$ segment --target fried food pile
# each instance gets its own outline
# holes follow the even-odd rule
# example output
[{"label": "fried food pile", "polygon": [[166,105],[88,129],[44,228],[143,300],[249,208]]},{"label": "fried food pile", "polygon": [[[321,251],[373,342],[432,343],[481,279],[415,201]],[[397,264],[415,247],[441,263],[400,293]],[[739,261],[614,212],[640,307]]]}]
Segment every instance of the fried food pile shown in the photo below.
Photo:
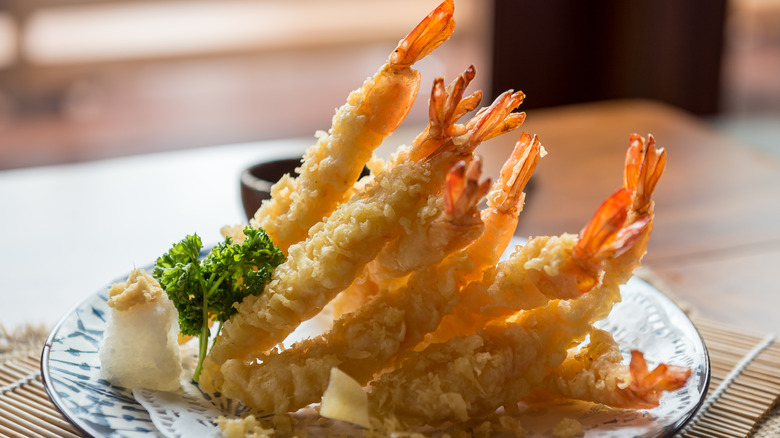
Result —
[{"label": "fried food pile", "polygon": [[[373,151],[402,122],[418,91],[421,76],[411,66],[449,38],[454,28],[452,0],[446,0],[402,40],[376,74],[353,92],[334,116],[332,128],[307,151],[296,175],[282,178],[250,223],[263,228],[287,256],[261,294],[247,297],[224,325],[204,365],[200,388],[240,400],[257,413],[286,413],[321,401],[335,372],[364,388],[371,427],[431,425],[483,417],[543,393],[625,408],[656,407],[662,392],[680,388],[691,374],[688,369],[663,364],[651,372],[638,350],[626,365],[611,334],[594,328],[621,298],[619,288],[639,265],[652,230],[654,189],[665,167],[666,155],[651,138],[630,137],[622,187],[605,200],[581,233],[531,238],[504,261],[499,261],[513,236],[525,197],[523,190],[545,150],[536,136],[523,132],[494,184],[484,178],[476,148],[484,141],[520,127],[526,114],[514,111],[522,102],[525,94],[509,90],[478,111],[482,93],[464,94],[476,71],[470,66],[446,87],[441,77],[434,81],[429,100],[429,124],[409,146],[402,146],[387,160],[372,158]],[[337,315],[333,324],[323,335],[284,348],[279,345],[298,325],[320,313],[327,305]],[[222,231],[240,241],[239,227]],[[569,352],[587,338],[589,343],[575,354]],[[365,164],[372,174],[357,180]],[[463,124],[459,121],[469,113],[475,114]]]}]

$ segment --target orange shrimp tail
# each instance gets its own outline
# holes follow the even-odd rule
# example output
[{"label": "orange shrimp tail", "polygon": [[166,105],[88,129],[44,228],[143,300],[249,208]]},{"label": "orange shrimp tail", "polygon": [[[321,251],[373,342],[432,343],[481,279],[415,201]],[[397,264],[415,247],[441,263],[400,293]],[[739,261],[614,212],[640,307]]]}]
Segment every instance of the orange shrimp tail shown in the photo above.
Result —
[{"label": "orange shrimp tail", "polygon": [[650,134],[647,142],[640,136],[635,134],[631,136],[624,167],[624,186],[607,199],[599,208],[591,221],[582,231],[578,242],[574,249],[574,260],[586,274],[592,274],[591,278],[583,277],[581,286],[585,292],[597,284],[596,276],[606,259],[618,257],[633,247],[652,226],[652,204],[651,197],[666,165],[666,151],[662,148],[656,148],[654,138]]},{"label": "orange shrimp tail", "polygon": [[526,112],[515,112],[511,113],[485,137],[485,141],[508,132],[510,132],[519,127],[524,121],[526,117]]},{"label": "orange shrimp tail", "polygon": [[649,372],[643,353],[637,350],[631,350],[631,361],[629,367],[632,378],[629,389],[636,398],[637,403],[646,408],[651,408],[657,406],[663,391],[672,391],[683,387],[691,375],[691,370],[685,367],[663,364],[658,365],[655,369]]},{"label": "orange shrimp tail", "polygon": [[580,238],[573,250],[574,262],[580,267],[584,274],[580,280],[580,290],[586,292],[598,284],[598,275],[607,259],[618,257],[633,247],[636,242],[640,239],[651,222],[651,216],[644,216],[632,221],[627,221],[632,200],[630,192],[626,188],[621,188],[603,202],[592,219],[580,234]]},{"label": "orange shrimp tail", "polygon": [[445,87],[443,78],[439,77],[434,80],[429,101],[429,123],[425,130],[413,141],[416,146],[409,158],[414,161],[428,155],[439,147],[448,138],[464,134],[466,130],[465,126],[455,123],[463,116],[477,108],[482,98],[482,91],[477,91],[464,99],[463,95],[465,90],[475,76],[476,72],[474,66],[470,66],[449,85]]},{"label": "orange shrimp tail", "polygon": [[596,261],[601,260],[607,251],[611,249],[612,243],[616,241],[618,234],[622,229],[628,215],[628,209],[631,204],[631,195],[627,189],[621,188],[603,202],[591,220],[582,231],[579,239],[574,249],[574,256],[586,270],[597,272],[601,267]]},{"label": "orange shrimp tail", "polygon": [[429,107],[428,112],[429,120],[429,124],[426,130],[419,136],[430,135],[428,131],[432,131],[443,134],[446,128],[446,114],[448,110],[447,106],[450,100],[445,87],[443,77],[438,77],[434,79],[429,100]]},{"label": "orange shrimp tail", "polygon": [[503,190],[506,194],[506,197],[499,208],[503,211],[508,211],[514,208],[519,209],[523,208],[520,202],[523,191],[535,170],[541,156],[541,143],[536,135],[532,136],[527,132],[523,132],[520,138],[516,144],[510,156],[501,169],[499,181],[503,183]]},{"label": "orange shrimp tail", "polygon": [[524,93],[514,93],[510,90],[499,95],[490,106],[481,109],[465,125],[464,134],[458,136],[445,143],[428,156],[432,158],[446,154],[460,155],[464,157],[469,156],[480,143],[492,136],[496,135],[496,131],[506,132],[507,120],[513,118],[511,112],[521,104],[524,97]]},{"label": "orange shrimp tail", "polygon": [[664,171],[666,163],[666,151],[662,148],[657,148],[654,137],[650,134],[647,141],[636,133],[630,137],[630,145],[628,149],[625,162],[624,187],[631,192],[633,197],[632,210],[641,214],[647,212],[651,203],[651,197],[660,178]]},{"label": "orange shrimp tail", "polygon": [[478,156],[467,164],[463,160],[456,163],[448,173],[445,180],[444,203],[445,212],[449,217],[457,219],[463,217],[471,212],[478,203],[487,193],[490,187],[490,180],[479,181],[482,174],[482,163]]},{"label": "orange shrimp tail", "polygon": [[520,117],[512,114],[512,111],[518,107],[523,101],[525,96],[522,92],[515,92],[512,90],[508,90],[497,97],[491,105],[480,110],[466,125],[469,137],[468,143],[477,144],[501,134],[519,126],[518,119],[524,119],[524,116]]},{"label": "orange shrimp tail", "polygon": [[448,120],[455,121],[477,108],[482,99],[482,91],[478,90],[463,99],[463,93],[468,85],[474,78],[476,73],[473,65],[471,65],[447,88],[448,101],[448,108],[453,108],[448,115]]},{"label": "orange shrimp tail", "polygon": [[455,27],[455,23],[453,18],[454,10],[453,0],[445,0],[419,23],[405,38],[401,40],[389,59],[390,65],[401,67],[408,67],[429,54],[450,37]]},{"label": "orange shrimp tail", "polygon": [[474,78],[476,74],[474,66],[470,65],[467,69],[456,78],[441,94],[444,98],[437,102],[432,99],[430,109],[429,118],[432,124],[437,124],[443,132],[450,136],[454,136],[463,133],[464,128],[458,126],[455,122],[463,116],[477,108],[482,98],[482,91],[477,91],[464,99],[463,96],[466,88]]}]

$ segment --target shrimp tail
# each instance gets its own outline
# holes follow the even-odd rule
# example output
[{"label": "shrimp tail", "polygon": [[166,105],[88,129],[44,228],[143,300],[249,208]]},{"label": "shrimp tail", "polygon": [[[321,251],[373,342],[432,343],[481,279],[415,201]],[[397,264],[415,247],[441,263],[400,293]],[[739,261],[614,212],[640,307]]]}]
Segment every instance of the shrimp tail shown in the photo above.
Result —
[{"label": "shrimp tail", "polygon": [[482,163],[478,156],[467,164],[465,161],[459,161],[448,173],[445,182],[444,203],[445,213],[449,216],[456,219],[464,216],[488,193],[491,183],[489,179],[485,179],[480,183],[479,179],[482,173]]},{"label": "shrimp tail", "polygon": [[522,203],[523,191],[535,169],[542,154],[542,146],[537,136],[532,136],[527,132],[523,132],[520,138],[516,144],[509,158],[505,163],[500,172],[500,177],[499,181],[503,182],[502,192],[505,196],[499,208],[505,211],[522,208]]},{"label": "shrimp tail", "polygon": [[631,204],[631,195],[627,189],[621,188],[603,202],[591,220],[580,233],[580,237],[573,250],[573,259],[582,271],[582,275],[578,283],[582,292],[586,292],[598,284],[598,274],[601,270],[605,258],[613,252],[628,250],[631,240],[627,230],[623,235],[619,236],[628,216],[628,209]]},{"label": "shrimp tail", "polygon": [[[442,43],[449,39],[454,29],[453,10],[452,0],[447,0],[434,10],[407,35],[392,52],[379,74],[375,78],[374,91],[366,96],[365,103],[369,109],[368,123],[372,130],[385,135],[392,133],[402,122],[411,107],[419,89],[420,73],[410,68],[412,64],[427,56]],[[385,105],[389,102],[395,102],[397,104]]]},{"label": "shrimp tail", "polygon": [[454,136],[464,129],[454,123],[467,113],[476,109],[482,97],[482,92],[478,90],[464,99],[463,95],[466,88],[476,75],[475,67],[471,65],[445,88],[442,78],[438,78],[433,87],[429,109],[429,117],[432,129],[437,129],[450,136]]},{"label": "shrimp tail", "polygon": [[654,137],[650,134],[647,141],[636,133],[630,137],[630,145],[626,155],[624,179],[624,186],[633,196],[632,209],[640,214],[646,214],[651,203],[651,197],[660,178],[664,171],[666,163],[666,151],[662,148],[656,148]]},{"label": "shrimp tail", "polygon": [[[660,178],[664,171],[666,162],[666,150],[656,147],[654,138],[650,134],[647,142],[640,136],[635,134],[630,137],[630,145],[627,151],[624,170],[624,186],[607,199],[599,208],[594,217],[580,234],[580,238],[574,250],[575,259],[585,272],[597,273],[606,259],[617,258],[633,247],[641,239],[648,234],[652,226],[652,213],[654,204],[651,197]],[[594,278],[583,280],[583,286],[589,289],[598,283]]]},{"label": "shrimp tail", "polygon": [[415,161],[421,157],[426,156],[442,145],[446,139],[466,133],[465,127],[456,123],[460,118],[477,107],[482,99],[482,91],[477,91],[465,98],[463,96],[466,88],[477,74],[472,64],[449,85],[445,87],[443,78],[439,77],[434,80],[429,101],[429,124],[415,140],[415,145],[414,151],[410,158]]},{"label": "shrimp tail", "polygon": [[658,402],[663,391],[672,391],[681,388],[687,381],[691,374],[690,368],[666,364],[662,363],[650,372],[646,361],[642,352],[635,350],[631,350],[631,361],[629,367],[632,379],[629,388],[638,401],[643,403],[647,407],[653,407],[658,406]]},{"label": "shrimp tail", "polygon": [[[476,73],[473,65],[470,65],[447,89],[448,103],[447,107],[449,110],[444,113],[446,115],[445,120],[457,120],[466,114],[477,108],[482,98],[482,91],[478,90],[463,99],[463,94],[465,89],[475,76]],[[451,125],[450,129],[454,129]]]},{"label": "shrimp tail", "polygon": [[393,66],[408,67],[429,54],[450,37],[454,30],[455,24],[453,17],[454,11],[454,0],[445,0],[422,20],[405,38],[401,40],[389,59],[389,64]]},{"label": "shrimp tail", "polygon": [[517,127],[517,116],[511,115],[511,112],[519,106],[523,101],[525,97],[524,93],[520,91],[516,92],[512,90],[508,90],[497,97],[491,105],[476,115],[467,125],[469,132],[471,141],[481,142],[507,132],[507,129],[512,126]]},{"label": "shrimp tail", "polygon": [[514,93],[510,89],[496,98],[491,105],[482,109],[463,126],[464,134],[452,138],[452,140],[444,143],[428,156],[432,159],[437,156],[446,155],[466,157],[470,157],[476,147],[484,141],[500,133],[505,133],[509,126],[516,127],[520,125],[509,121],[515,118],[511,112],[522,103],[524,96],[523,92]]},{"label": "shrimp tail", "polygon": [[485,137],[485,141],[493,138],[512,131],[521,125],[525,120],[526,116],[525,112],[512,112]]}]

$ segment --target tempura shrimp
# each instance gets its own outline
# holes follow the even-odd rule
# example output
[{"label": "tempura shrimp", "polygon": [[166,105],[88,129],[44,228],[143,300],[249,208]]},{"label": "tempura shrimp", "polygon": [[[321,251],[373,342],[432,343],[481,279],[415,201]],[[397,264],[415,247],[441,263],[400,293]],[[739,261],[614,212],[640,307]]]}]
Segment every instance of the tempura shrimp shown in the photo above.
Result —
[{"label": "tempura shrimp", "polygon": [[560,366],[553,368],[541,386],[547,393],[568,398],[598,403],[617,408],[646,409],[656,407],[663,392],[675,390],[683,386],[691,374],[691,369],[662,363],[649,372],[643,353],[632,349],[630,365],[625,363],[619,346],[610,333],[595,328],[589,333],[590,337],[588,345],[575,353],[571,353]]},{"label": "tempura shrimp", "polygon": [[263,203],[250,222],[253,226],[263,228],[281,250],[286,254],[290,245],[305,239],[310,228],[332,212],[346,197],[376,147],[399,126],[408,113],[419,89],[420,74],[410,66],[427,55],[449,38],[454,28],[452,0],[446,0],[433,11],[410,33],[399,44],[376,74],[365,81],[361,88],[352,92],[347,101],[334,115],[332,127],[328,133],[317,132],[318,141],[306,152],[297,177],[285,176],[271,188],[271,198]]},{"label": "tempura shrimp", "polygon": [[[333,307],[337,315],[361,304],[368,290],[376,291],[379,286],[376,282],[388,277],[399,277],[441,259],[447,253],[458,248],[455,241],[457,230],[447,224],[457,224],[459,220],[454,211],[449,211],[441,206],[423,210],[416,220],[404,227],[405,232],[397,239],[389,243],[354,283],[337,297]],[[474,67],[470,66],[448,86],[444,87],[442,78],[435,78],[429,101],[429,124],[415,139],[411,146],[401,146],[385,161],[376,157],[367,164],[371,172],[356,183],[353,189],[357,194],[372,181],[374,175],[389,171],[394,167],[409,160],[416,161],[433,151],[455,136],[464,134],[465,127],[456,123],[462,116],[475,109],[481,100],[482,94],[479,90],[464,98],[464,91],[476,74]],[[433,196],[429,202],[439,203],[445,200],[440,196]],[[516,112],[506,116],[515,120]],[[457,239],[465,245],[469,239]],[[448,242],[441,248],[436,242]],[[395,262],[400,260],[404,261],[403,267]],[[426,241],[433,244],[419,244]]]},{"label": "tempura shrimp", "polygon": [[413,424],[428,423],[435,424],[448,420],[462,420],[490,413],[502,405],[511,406],[527,396],[545,377],[546,369],[558,366],[564,361],[568,347],[585,336],[593,323],[607,315],[614,304],[620,301],[620,285],[627,281],[644,254],[652,218],[652,203],[650,196],[665,163],[665,152],[641,148],[645,143],[633,137],[626,168],[625,186],[605,201],[583,232],[575,247],[592,251],[616,247],[618,251],[609,251],[615,256],[604,264],[602,281],[579,298],[570,300],[553,300],[535,309],[519,312],[506,320],[493,320],[474,335],[451,338],[445,342],[431,345],[416,354],[408,355],[395,370],[384,374],[371,384],[369,402],[373,414],[381,416],[394,415],[402,421]]},{"label": "tempura shrimp", "polygon": [[[571,299],[585,293],[599,283],[605,265],[632,245],[624,239],[641,239],[649,236],[649,230],[645,233],[634,233],[635,228],[644,226],[649,217],[645,210],[650,205],[648,193],[652,193],[661,173],[652,175],[641,184],[637,183],[642,171],[640,164],[646,155],[648,163],[658,159],[654,139],[650,136],[648,154],[642,153],[645,141],[635,134],[631,138],[625,166],[625,190],[631,193],[630,225],[626,226],[625,232],[616,238],[615,244],[609,245],[601,237],[606,229],[624,226],[622,216],[613,216],[599,228],[592,226],[583,231],[583,239],[571,234],[536,237],[514,251],[509,259],[498,264],[495,269],[489,270],[482,281],[471,284],[464,289],[459,306],[443,320],[441,326],[428,337],[428,342],[440,342],[451,337],[471,334],[492,319],[509,316],[519,310],[527,310],[544,304],[551,299]],[[664,164],[652,166],[653,172],[662,172]],[[601,208],[602,213],[612,211],[608,208]],[[623,270],[631,272],[634,268],[624,267]],[[633,247],[643,248],[641,244]],[[607,202],[614,202],[611,197]]]},{"label": "tempura shrimp", "polygon": [[[591,281],[581,282],[581,278],[599,279],[603,271],[591,269],[584,271],[578,255],[575,250],[579,240],[576,235],[566,233],[559,236],[543,236],[532,239],[526,244],[517,248],[510,257],[485,273],[481,280],[471,283],[462,291],[460,303],[453,312],[445,317],[436,331],[427,337],[426,343],[441,342],[455,336],[462,336],[472,334],[491,320],[509,316],[520,310],[532,309],[543,305],[552,299],[573,299],[593,288]],[[603,254],[598,257],[601,260],[610,254]],[[595,257],[593,253],[586,257]]]},{"label": "tempura shrimp", "polygon": [[[413,273],[406,285],[394,290],[382,291],[370,302],[345,318],[336,321],[330,330],[320,337],[303,341],[279,353],[272,353],[261,358],[262,362],[249,364],[231,359],[221,368],[227,379],[221,390],[225,395],[240,399],[252,409],[279,412],[294,410],[319,400],[328,384],[331,368],[337,367],[361,383],[365,383],[376,373],[385,368],[398,353],[417,344],[427,332],[435,328],[441,316],[451,308],[462,285],[480,275],[483,270],[495,263],[503,248],[490,247],[509,239],[494,239],[496,234],[511,236],[515,228],[505,226],[515,223],[522,190],[538,160],[540,146],[538,140],[525,135],[516,148],[501,181],[494,185],[488,208],[483,216],[487,220],[482,238],[465,249],[449,256],[440,264]],[[459,206],[477,215],[477,203],[484,193],[477,183],[479,172],[461,170],[463,163],[449,174],[448,182],[470,192]],[[469,174],[476,187],[470,189],[461,180]],[[230,382],[227,375],[239,377]],[[485,250],[494,257],[484,257]]]},{"label": "tempura shrimp", "polygon": [[204,364],[201,386],[210,390],[221,385],[218,367],[228,359],[251,360],[283,341],[301,322],[314,316],[332,299],[355,279],[369,261],[376,257],[382,246],[396,236],[403,223],[411,221],[433,193],[438,193],[442,189],[447,171],[460,160],[470,160],[474,149],[498,127],[503,126],[503,121],[519,103],[520,99],[510,91],[501,94],[488,109],[479,114],[467,133],[459,137],[459,142],[448,141],[429,156],[417,162],[407,162],[377,176],[367,193],[342,204],[325,220],[312,227],[309,238],[290,247],[287,260],[275,269],[271,280],[261,295],[250,295],[238,305],[238,312],[225,322]]},{"label": "tempura shrimp", "polygon": [[[623,408],[647,408],[656,406],[662,392],[679,388],[690,377],[690,370],[683,367],[661,364],[652,371],[648,371],[642,352],[632,352],[631,365],[625,366],[622,362],[623,358],[618,346],[610,334],[596,329],[592,329],[590,343],[579,356],[570,357],[561,367],[553,369],[547,380],[546,388],[554,388],[556,393],[570,397]],[[627,222],[637,224],[652,216],[653,203],[649,200],[666,164],[665,150],[656,148],[654,137],[649,134],[647,142],[638,135],[632,135],[626,158],[624,186],[632,195],[632,203]],[[632,248],[627,253],[608,261],[616,271],[630,272],[637,266],[640,258],[639,249]],[[644,248],[653,226],[651,221],[639,237],[636,248]]]},{"label": "tempura shrimp", "polygon": [[[459,235],[458,227],[453,227],[459,220],[446,210],[437,217],[430,212],[443,209],[429,209],[421,212],[417,219],[404,227],[404,233],[385,247],[375,260],[369,264],[359,278],[336,298],[330,307],[336,318],[362,305],[381,288],[390,288],[401,277],[415,270],[424,268],[440,261],[448,254],[463,247],[471,241],[471,236]],[[476,74],[474,67],[470,66],[445,88],[442,77],[434,81],[429,102],[429,124],[414,141],[411,147],[402,146],[386,161],[376,159],[368,164],[373,174],[385,172],[408,160],[416,161],[453,138],[468,132],[467,126],[456,123],[462,116],[475,109],[482,97],[481,90],[463,98],[464,91]],[[508,132],[518,127],[524,121],[525,113],[512,112],[505,117],[501,125],[493,130],[490,135]],[[355,185],[356,193],[372,179],[373,175],[367,175]],[[522,101],[522,93],[515,93],[518,104]],[[443,197],[435,197],[432,202],[442,201]]]},{"label": "tempura shrimp", "polygon": [[[405,232],[385,246],[374,261],[368,264],[361,275],[347,289],[343,291],[331,302],[333,315],[336,319],[359,308],[366,303],[381,289],[389,289],[403,282],[404,276],[416,270],[438,263],[451,253],[461,249],[471,243],[483,233],[484,227],[480,218],[475,212],[477,203],[489,190],[489,180],[478,183],[481,172],[481,161],[476,157],[467,166],[464,161],[455,165],[448,175],[443,196],[430,199],[436,205],[422,210],[415,221],[405,227]],[[440,214],[429,218],[431,212]]]}]

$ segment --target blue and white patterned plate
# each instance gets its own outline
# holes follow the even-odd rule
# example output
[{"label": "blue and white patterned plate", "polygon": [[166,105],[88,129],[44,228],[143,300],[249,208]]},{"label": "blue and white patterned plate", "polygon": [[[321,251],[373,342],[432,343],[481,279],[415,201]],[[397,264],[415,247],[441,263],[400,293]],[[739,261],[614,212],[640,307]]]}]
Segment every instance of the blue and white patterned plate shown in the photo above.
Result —
[{"label": "blue and white patterned plate", "polygon": [[[623,300],[599,326],[612,333],[625,352],[636,347],[644,352],[650,366],[662,361],[691,368],[693,374],[683,389],[663,395],[659,407],[650,410],[626,411],[610,409],[590,404],[571,402],[526,414],[519,419],[529,431],[529,436],[544,436],[562,415],[579,420],[585,428],[585,436],[644,437],[672,436],[692,417],[701,405],[709,383],[710,371],[709,357],[702,339],[686,314],[662,293],[646,281],[635,277],[622,289]],[[106,289],[90,296],[68,313],[55,327],[47,340],[42,354],[41,367],[45,387],[54,403],[66,417],[85,433],[94,437],[159,437],[166,436],[156,428],[146,409],[134,399],[132,389],[115,386],[100,377],[98,350],[109,312]]]}]

